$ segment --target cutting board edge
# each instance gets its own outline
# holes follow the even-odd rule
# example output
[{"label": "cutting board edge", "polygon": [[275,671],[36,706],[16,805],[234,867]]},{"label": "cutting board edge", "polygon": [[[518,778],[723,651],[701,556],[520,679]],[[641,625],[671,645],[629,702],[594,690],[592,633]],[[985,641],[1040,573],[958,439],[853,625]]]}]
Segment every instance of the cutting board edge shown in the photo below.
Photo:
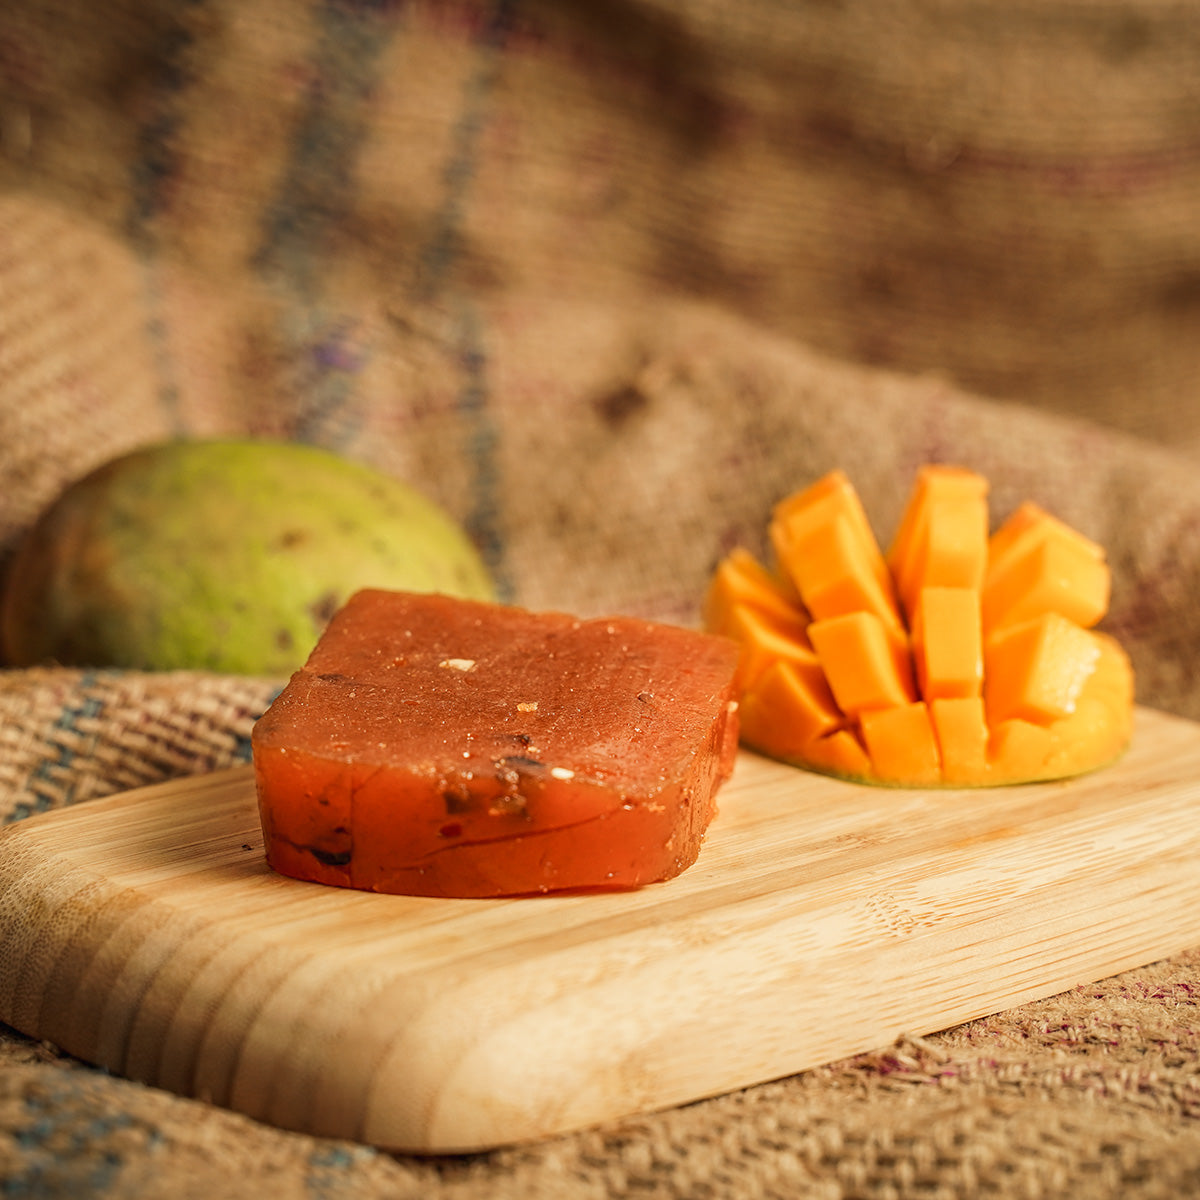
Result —
[{"label": "cutting board edge", "polygon": [[[1162,960],[1200,944],[1200,925],[1189,936],[1166,939],[1147,950],[1104,956],[1086,969],[1072,969],[1037,984],[1025,982],[1006,991],[990,993],[986,1000],[950,1005],[930,1019],[886,1019],[877,1021],[870,1031],[809,1044],[791,1054],[780,1054],[772,1069],[731,1071],[706,1086],[683,1086],[616,1107],[600,1106],[563,1119],[554,1104],[539,1113],[506,1114],[501,1122],[481,1125],[461,1120],[455,1113],[480,1112],[452,1092],[438,1097],[421,1124],[368,1116],[354,1138],[398,1152],[427,1155],[477,1152],[558,1136],[785,1078],[805,1071],[883,1049],[908,1036],[928,1036],[1026,1004],[1033,1003]],[[331,1130],[299,1125],[296,1131],[328,1136]],[[447,1084],[459,1066],[438,1079],[438,1084]],[[275,1125],[268,1115],[248,1113]],[[385,1114],[392,1110],[384,1103],[379,1110]]]}]

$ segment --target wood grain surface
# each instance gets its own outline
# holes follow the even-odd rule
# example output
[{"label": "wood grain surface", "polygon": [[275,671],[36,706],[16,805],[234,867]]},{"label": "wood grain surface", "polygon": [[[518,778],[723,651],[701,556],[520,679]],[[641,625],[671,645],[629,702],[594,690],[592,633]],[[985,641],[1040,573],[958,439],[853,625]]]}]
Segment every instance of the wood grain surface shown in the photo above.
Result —
[{"label": "wood grain surface", "polygon": [[377,896],[291,881],[265,867],[249,768],[161,784],[23,821],[0,833],[0,1020],[114,1072],[288,1128],[417,1152],[465,1151],[549,1135],[767,1080],[1060,991],[1200,943],[1200,725],[1140,709],[1132,749],[1115,767],[1070,782],[988,790],[889,790],[850,785],[743,754],[697,864],[678,879],[631,893],[472,901]]}]

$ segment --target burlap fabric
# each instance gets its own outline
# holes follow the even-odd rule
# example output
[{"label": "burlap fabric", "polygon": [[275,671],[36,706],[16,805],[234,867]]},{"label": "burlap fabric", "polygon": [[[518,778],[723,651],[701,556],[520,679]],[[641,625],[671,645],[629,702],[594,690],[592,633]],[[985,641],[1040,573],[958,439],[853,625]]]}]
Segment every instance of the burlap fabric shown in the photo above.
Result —
[{"label": "burlap fabric", "polygon": [[[852,474],[883,537],[920,461],[953,459],[989,474],[996,517],[1031,496],[1108,545],[1116,573],[1111,626],[1134,653],[1141,700],[1200,719],[1200,104],[1200,18],[1192,6],[1150,2],[726,5],[694,0],[450,3],[373,0],[163,0],[144,4],[37,0],[0,9],[0,566],[21,530],[66,481],[119,450],[162,437],[244,432],[319,442],[415,482],[464,520],[508,597],[528,604],[690,621],[711,562],[735,540],[760,549],[764,516],[777,496],[837,464]],[[9,1031],[0,1032],[0,1175],[6,1194],[38,1196],[719,1197],[1180,1196],[1200,1192],[1200,952],[777,1083],[596,1131],[468,1158],[421,1160],[293,1135],[100,1073]],[[146,782],[246,760],[248,730],[279,681],[48,668],[0,674],[0,818],[6,821]]]}]

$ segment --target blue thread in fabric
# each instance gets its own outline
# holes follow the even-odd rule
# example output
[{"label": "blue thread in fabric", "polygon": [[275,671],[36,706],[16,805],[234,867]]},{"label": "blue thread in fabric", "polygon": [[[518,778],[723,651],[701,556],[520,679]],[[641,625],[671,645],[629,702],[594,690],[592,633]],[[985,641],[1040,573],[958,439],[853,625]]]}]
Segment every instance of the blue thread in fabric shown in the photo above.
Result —
[{"label": "blue thread in fabric", "polygon": [[277,195],[266,216],[262,238],[254,264],[290,297],[290,319],[284,333],[289,346],[298,348],[304,406],[297,416],[292,436],[337,450],[351,440],[362,421],[352,410],[358,375],[368,360],[369,349],[355,339],[355,330],[343,314],[332,311],[324,295],[323,274],[335,231],[343,224],[351,203],[355,161],[365,137],[367,102],[377,85],[382,55],[395,28],[394,5],[327,0],[317,11],[317,42],[311,65],[315,81],[309,91]]},{"label": "blue thread in fabric", "polygon": [[[248,762],[252,760],[252,740],[250,735],[237,735],[235,739],[234,756],[237,761]],[[283,689],[281,687],[273,690],[268,697],[266,706],[263,711],[279,696]]]},{"label": "blue thread in fabric", "polygon": [[34,796],[33,802],[20,802],[5,819],[5,824],[48,810],[58,802],[69,804],[73,798],[70,790],[64,795],[50,787],[55,773],[68,770],[75,760],[75,749],[66,741],[55,737],[54,733],[70,734],[76,732],[79,720],[98,717],[104,709],[104,702],[100,697],[86,695],[87,690],[97,682],[96,673],[87,673],[81,677],[78,686],[85,694],[82,699],[63,706],[53,726],[50,739],[55,751],[54,757],[43,758],[34,769],[28,779],[27,788]]},{"label": "blue thread in fabric", "polygon": [[1,1195],[5,1197],[37,1197],[46,1200],[102,1195],[112,1188],[124,1163],[124,1156],[113,1141],[114,1136],[132,1131],[142,1134],[136,1153],[140,1156],[163,1145],[164,1139],[160,1129],[127,1112],[117,1110],[95,1111],[102,1103],[100,1096],[82,1084],[70,1079],[47,1091],[40,1090],[24,1096],[23,1107],[27,1123],[13,1132],[13,1141],[20,1153],[15,1169],[3,1178]]},{"label": "blue thread in fabric", "polygon": [[483,52],[477,69],[468,81],[461,113],[452,133],[452,150],[442,174],[444,194],[431,235],[421,256],[421,269],[417,296],[427,301],[440,291],[461,250],[461,227],[466,206],[467,190],[477,173],[479,137],[485,123],[485,114],[500,66],[500,56],[516,7],[514,0],[498,0],[478,43]]},{"label": "blue thread in fabric", "polygon": [[187,61],[195,41],[187,20],[188,10],[201,8],[206,0],[176,0],[173,12],[167,12],[169,21],[153,55],[157,70],[150,115],[137,131],[136,150],[130,178],[131,203],[126,218],[127,231],[141,258],[144,292],[149,316],[146,329],[159,380],[159,402],[173,436],[187,433],[180,405],[181,394],[169,348],[167,325],[162,316],[163,300],[157,264],[158,248],[154,223],[164,209],[171,181],[179,169],[179,155],[176,145],[182,119],[181,95],[193,78]]},{"label": "blue thread in fabric", "polygon": [[166,323],[161,314],[164,305],[159,274],[155,263],[148,258],[143,263],[143,290],[149,310],[154,314],[147,323],[147,334],[158,380],[159,403],[167,418],[169,432],[176,438],[187,434],[187,427],[181,409],[181,391],[176,381],[174,364],[170,349],[169,336]]},{"label": "blue thread in fabric", "polygon": [[162,210],[168,184],[178,169],[179,157],[174,143],[181,124],[180,95],[193,79],[186,59],[194,44],[194,37],[185,20],[186,10],[202,8],[206,0],[176,0],[174,21],[166,27],[157,45],[154,60],[157,70],[155,82],[156,103],[151,108],[150,116],[137,132],[137,153],[133,164],[131,184],[132,205],[127,220],[129,231],[135,241],[142,242],[151,238],[149,226]]},{"label": "blue thread in fabric", "polygon": [[246,735],[238,735],[236,739],[233,753],[235,761],[244,763],[252,760],[252,745],[251,738]]},{"label": "blue thread in fabric", "polygon": [[376,1156],[378,1152],[369,1147],[336,1144],[318,1146],[309,1157],[305,1184],[306,1190],[313,1200],[328,1200],[344,1194],[344,1190],[350,1183],[348,1173],[366,1161]]},{"label": "blue thread in fabric", "polygon": [[[477,173],[480,136],[500,65],[500,55],[517,5],[511,0],[499,0],[480,39],[481,60],[468,83],[462,110],[451,139],[451,152],[443,173],[444,195],[430,238],[422,255],[417,297],[426,303],[445,288],[454,264],[461,254],[462,230],[468,190]],[[493,577],[499,598],[510,601],[515,593],[506,563],[505,544],[497,518],[500,482],[497,458],[499,435],[490,409],[483,321],[477,309],[463,296],[453,306],[457,322],[457,353],[466,378],[457,400],[457,409],[466,422],[466,452],[472,468],[472,503],[465,523]]]}]

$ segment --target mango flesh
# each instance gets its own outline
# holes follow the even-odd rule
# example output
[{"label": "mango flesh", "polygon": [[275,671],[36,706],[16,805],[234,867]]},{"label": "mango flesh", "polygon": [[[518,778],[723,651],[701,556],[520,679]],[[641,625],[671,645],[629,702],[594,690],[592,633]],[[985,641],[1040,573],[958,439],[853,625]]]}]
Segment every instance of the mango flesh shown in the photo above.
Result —
[{"label": "mango flesh", "polygon": [[372,586],[487,600],[495,597],[489,574],[469,538],[445,511],[402,482],[313,446],[266,441],[208,440],[156,444],[115,459],[68,487],[21,541],[7,573],[0,612],[0,647],[9,665],[59,664],[154,669],[198,669],[285,676],[301,666],[331,616],[355,590]]},{"label": "mango flesh", "polygon": [[1135,685],[1129,658],[1116,641],[1093,628],[1107,610],[1110,579],[1104,550],[1032,504],[1024,504],[989,538],[986,479],[960,467],[923,466],[892,543],[883,556],[848,479],[838,470],[777,504],[768,534],[777,561],[774,570],[739,548],[719,563],[702,607],[706,627],[741,643],[738,683],[742,741],[762,753],[822,772],[892,786],[978,786],[1060,778],[1095,769],[1119,757],[1131,735]]}]

